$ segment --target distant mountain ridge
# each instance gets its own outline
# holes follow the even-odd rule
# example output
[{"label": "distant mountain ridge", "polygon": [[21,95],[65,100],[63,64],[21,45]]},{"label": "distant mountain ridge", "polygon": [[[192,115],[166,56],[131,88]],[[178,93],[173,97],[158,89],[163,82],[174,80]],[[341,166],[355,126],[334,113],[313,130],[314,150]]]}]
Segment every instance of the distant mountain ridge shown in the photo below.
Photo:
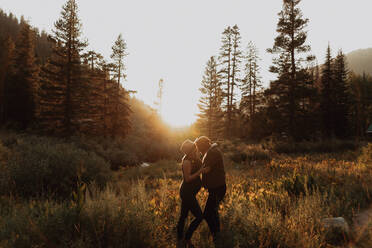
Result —
[{"label": "distant mountain ridge", "polygon": [[346,55],[347,61],[347,63],[349,71],[352,71],[357,74],[361,74],[365,73],[371,75],[372,77],[372,48],[368,48],[364,49],[359,49],[351,52]]}]

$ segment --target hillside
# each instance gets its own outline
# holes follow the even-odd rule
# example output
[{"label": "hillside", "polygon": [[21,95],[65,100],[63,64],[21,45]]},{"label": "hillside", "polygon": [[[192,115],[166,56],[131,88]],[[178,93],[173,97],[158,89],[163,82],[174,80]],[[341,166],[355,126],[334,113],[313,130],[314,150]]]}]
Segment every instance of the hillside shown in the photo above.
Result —
[{"label": "hillside", "polygon": [[349,68],[349,70],[354,72],[358,74],[362,74],[365,73],[371,75],[372,75],[372,48],[369,48],[365,49],[359,49],[354,51],[347,54],[347,60]]}]

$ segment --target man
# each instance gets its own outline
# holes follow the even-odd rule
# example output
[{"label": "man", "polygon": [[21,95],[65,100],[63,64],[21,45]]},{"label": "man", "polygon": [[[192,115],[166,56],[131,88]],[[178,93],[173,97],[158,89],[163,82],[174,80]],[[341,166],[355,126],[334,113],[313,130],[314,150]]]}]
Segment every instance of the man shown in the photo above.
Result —
[{"label": "man", "polygon": [[225,195],[226,191],[226,183],[224,166],[222,153],[219,149],[216,143],[212,144],[209,138],[205,136],[201,136],[195,140],[197,148],[203,156],[203,160],[202,161],[203,165],[206,169],[202,175],[202,184],[208,191],[209,195],[205,206],[203,215],[208,224],[210,230],[213,236],[215,243],[220,231],[220,224],[218,210],[219,206]]}]

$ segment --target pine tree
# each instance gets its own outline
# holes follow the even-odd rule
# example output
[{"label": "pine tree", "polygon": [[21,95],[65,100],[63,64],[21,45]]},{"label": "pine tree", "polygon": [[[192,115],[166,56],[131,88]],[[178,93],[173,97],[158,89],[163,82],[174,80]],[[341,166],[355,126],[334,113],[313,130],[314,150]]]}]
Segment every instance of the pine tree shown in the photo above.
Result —
[{"label": "pine tree", "polygon": [[244,77],[241,84],[241,97],[240,108],[241,116],[243,123],[242,136],[250,136],[254,131],[252,128],[255,121],[255,115],[257,112],[257,106],[261,99],[258,95],[261,87],[260,69],[258,63],[259,58],[257,49],[251,40],[248,44],[246,54],[244,57],[245,66],[244,64]]},{"label": "pine tree", "polygon": [[239,77],[241,60],[242,56],[242,52],[240,48],[241,40],[240,30],[239,29],[237,25],[232,26],[232,35],[233,33],[232,42],[233,46],[232,55],[232,60],[231,85],[231,89],[230,104],[231,108],[234,108],[235,104],[234,89],[237,84],[241,81]]},{"label": "pine tree", "polygon": [[[232,39],[232,31],[230,26],[226,28],[222,34],[222,45],[220,49],[220,54],[219,59],[221,68],[219,72],[221,76],[221,81],[224,87],[224,95],[226,99],[225,103],[226,102],[224,107],[227,114],[229,116],[231,112],[230,100],[231,92],[231,68],[232,46],[233,48]],[[228,116],[227,127],[228,129],[230,124],[229,122],[229,118]]]},{"label": "pine tree", "polygon": [[31,122],[35,116],[36,100],[39,83],[38,79],[39,73],[39,69],[36,64],[34,44],[35,34],[31,29],[30,25],[25,22],[22,22],[22,28],[16,43],[16,47],[14,55],[14,66],[8,88],[8,95],[9,99],[8,104],[8,117],[13,120],[19,122],[22,126],[22,128],[26,128]]},{"label": "pine tree", "polygon": [[126,79],[125,69],[124,58],[128,56],[126,43],[122,37],[122,33],[121,35],[120,33],[112,48],[112,53],[111,58],[113,59],[114,71],[114,77],[117,81],[118,85],[120,85],[120,82],[121,78]]},{"label": "pine tree", "polygon": [[225,135],[231,136],[232,132],[232,127],[235,110],[235,104],[234,89],[238,82],[239,84],[239,74],[240,70],[239,68],[241,61],[241,51],[240,46],[241,38],[239,29],[237,25],[231,27],[227,27],[222,34],[222,45],[220,49],[220,54],[219,59],[221,68],[219,72],[221,76],[222,82],[225,88],[224,94],[225,98],[225,106],[226,120]]},{"label": "pine tree", "polygon": [[333,91],[333,86],[334,82],[332,66],[332,58],[330,45],[328,45],[326,55],[326,59],[322,70],[321,81],[321,104],[320,108],[322,113],[322,119],[323,123],[322,128],[323,137],[327,139],[327,138],[334,137],[335,121],[333,108],[335,107]]},{"label": "pine tree", "polygon": [[335,135],[340,138],[346,138],[349,134],[348,112],[349,106],[349,100],[347,80],[348,76],[348,72],[345,59],[345,55],[343,53],[341,49],[335,59],[333,67],[334,69],[334,96],[335,106],[334,110],[335,112],[334,116],[335,118],[334,122],[336,123],[335,128]]},{"label": "pine tree", "polygon": [[70,135],[79,128],[81,118],[80,114],[85,112],[86,100],[89,94],[89,88],[86,82],[83,81],[81,69],[81,52],[87,46],[87,42],[81,40],[81,23],[78,17],[78,7],[75,0],[68,0],[62,9],[60,19],[56,20],[54,33],[52,40],[54,43],[53,52],[50,61],[43,69],[40,96],[40,107],[38,113],[39,121],[46,129]]},{"label": "pine tree", "polygon": [[215,58],[211,57],[207,63],[205,71],[201,85],[200,91],[202,95],[198,105],[200,111],[198,123],[199,127],[204,134],[211,138],[215,140],[221,138],[223,129],[222,123],[223,114],[221,109],[222,99],[222,95],[221,84],[217,69],[217,64]]},{"label": "pine tree", "polygon": [[122,87],[121,82],[121,78],[126,79],[124,59],[128,55],[127,51],[127,46],[120,33],[112,48],[112,53],[111,57],[113,60],[114,79],[116,80],[117,84],[114,95],[115,109],[113,113],[113,131],[112,135],[119,134],[124,135],[128,132],[130,125],[129,119],[130,109],[128,102],[128,92]]},{"label": "pine tree", "polygon": [[257,99],[257,95],[256,95],[258,91],[261,86],[261,81],[259,73],[260,69],[258,63],[259,58],[258,55],[258,51],[253,42],[249,42],[248,45],[246,54],[245,59],[245,66],[244,71],[245,75],[241,85],[242,98],[241,105],[245,110],[246,113],[248,108],[248,117],[252,119],[256,111]]},{"label": "pine tree", "polygon": [[[273,59],[273,65],[270,69],[271,72],[278,74],[278,79],[270,85],[271,88],[272,98],[278,98],[273,100],[276,104],[280,104],[279,108],[284,112],[280,112],[280,120],[283,124],[281,130],[286,132],[293,138],[299,138],[301,135],[301,130],[298,129],[300,120],[298,112],[300,107],[300,100],[298,96],[302,96],[297,91],[301,91],[305,83],[303,80],[306,72],[300,62],[306,59],[299,55],[310,51],[310,47],[305,44],[307,38],[307,34],[304,30],[308,23],[308,19],[302,17],[302,13],[298,6],[301,0],[283,0],[283,8],[279,15],[279,20],[277,26],[278,35],[275,39],[273,47],[267,51],[273,54],[278,54],[279,56]],[[314,57],[308,56],[306,60],[310,60]]]}]

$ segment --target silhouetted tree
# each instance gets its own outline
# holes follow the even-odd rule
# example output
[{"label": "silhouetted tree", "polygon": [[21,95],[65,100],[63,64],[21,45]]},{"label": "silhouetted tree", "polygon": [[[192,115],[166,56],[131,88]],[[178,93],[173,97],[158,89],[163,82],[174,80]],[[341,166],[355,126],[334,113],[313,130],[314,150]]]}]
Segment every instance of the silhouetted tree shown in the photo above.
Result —
[{"label": "silhouetted tree", "polygon": [[[308,19],[302,17],[302,13],[298,6],[301,0],[283,0],[283,8],[279,15],[279,20],[277,26],[278,35],[275,39],[273,47],[267,51],[273,54],[278,54],[278,57],[273,59],[273,65],[270,69],[271,72],[278,74],[278,79],[271,83],[270,87],[273,99],[271,103],[278,104],[279,119],[282,124],[281,131],[284,131],[294,138],[299,138],[303,129],[298,129],[301,127],[300,123],[303,118],[299,117],[300,105],[300,100],[302,100],[303,93],[298,92],[307,89],[306,82],[308,82],[306,72],[301,63],[305,59],[299,55],[310,51],[310,46],[305,45],[307,34],[304,30],[308,23]],[[305,60],[312,60],[313,56],[309,56]]]},{"label": "silhouetted tree", "polygon": [[320,107],[322,114],[323,125],[322,126],[323,137],[326,138],[334,137],[334,133],[336,122],[335,124],[334,110],[335,104],[335,100],[333,92],[334,78],[333,79],[332,61],[331,50],[330,45],[328,45],[326,55],[326,59],[322,69],[321,84],[321,103]]},{"label": "silhouetted tree", "polygon": [[221,84],[217,69],[217,64],[215,58],[211,57],[207,63],[200,90],[202,97],[200,98],[198,106],[200,111],[198,122],[198,125],[202,132],[209,137],[215,140],[222,137],[223,129],[223,113],[221,109],[222,99],[222,93]]},{"label": "silhouetted tree", "polygon": [[49,62],[43,69],[43,77],[41,85],[40,98],[39,119],[41,124],[47,129],[52,130],[70,135],[73,131],[78,129],[79,124],[81,121],[79,115],[84,112],[84,104],[89,93],[87,84],[82,79],[80,55],[82,51],[88,44],[80,39],[81,33],[81,23],[78,17],[78,7],[75,0],[68,0],[61,11],[61,16],[55,24],[54,34],[51,39],[54,42],[53,53]]},{"label": "silhouetted tree", "polygon": [[113,76],[117,83],[117,86],[114,93],[113,98],[115,102],[115,109],[113,113],[113,134],[125,134],[128,130],[130,126],[129,120],[130,108],[127,101],[128,93],[122,86],[120,82],[121,78],[126,79],[124,59],[128,55],[127,51],[127,46],[121,34],[120,34],[114,44],[112,48],[112,52],[111,57],[113,60],[113,68],[114,72]]},{"label": "silhouetted tree", "polygon": [[253,42],[248,42],[247,52],[245,58],[245,63],[244,78],[241,85],[242,101],[241,106],[245,108],[246,113],[248,109],[248,117],[252,119],[256,111],[257,99],[256,94],[261,86],[261,79],[259,73],[260,73],[259,68],[258,62],[259,58],[258,55],[258,51]]},{"label": "silhouetted tree", "polygon": [[349,128],[348,116],[348,112],[350,107],[350,100],[348,92],[348,72],[344,54],[341,49],[335,59],[333,67],[334,71],[334,83],[333,87],[334,95],[334,104],[335,102],[334,115],[335,119],[334,122],[336,123],[335,128],[335,135],[340,138],[344,138],[350,135]]},{"label": "silhouetted tree", "polygon": [[240,105],[240,110],[244,124],[243,126],[244,136],[248,135],[249,136],[255,131],[251,128],[253,123],[255,120],[255,115],[257,111],[257,106],[262,98],[256,97],[261,87],[260,69],[258,63],[259,58],[258,55],[258,51],[253,42],[249,42],[247,48],[246,54],[244,57],[244,64],[245,62],[244,71],[244,77],[241,84],[241,91],[242,95]]},{"label": "silhouetted tree", "polygon": [[232,133],[232,129],[233,119],[236,111],[235,104],[234,89],[239,81],[239,75],[238,75],[240,71],[239,67],[241,62],[241,51],[240,47],[241,37],[239,29],[237,25],[232,26],[234,27],[227,27],[222,34],[222,45],[220,49],[220,54],[219,59],[221,68],[219,72],[221,76],[222,82],[225,88],[225,92],[224,93],[226,100],[225,108],[226,120],[225,134],[230,137]]}]

